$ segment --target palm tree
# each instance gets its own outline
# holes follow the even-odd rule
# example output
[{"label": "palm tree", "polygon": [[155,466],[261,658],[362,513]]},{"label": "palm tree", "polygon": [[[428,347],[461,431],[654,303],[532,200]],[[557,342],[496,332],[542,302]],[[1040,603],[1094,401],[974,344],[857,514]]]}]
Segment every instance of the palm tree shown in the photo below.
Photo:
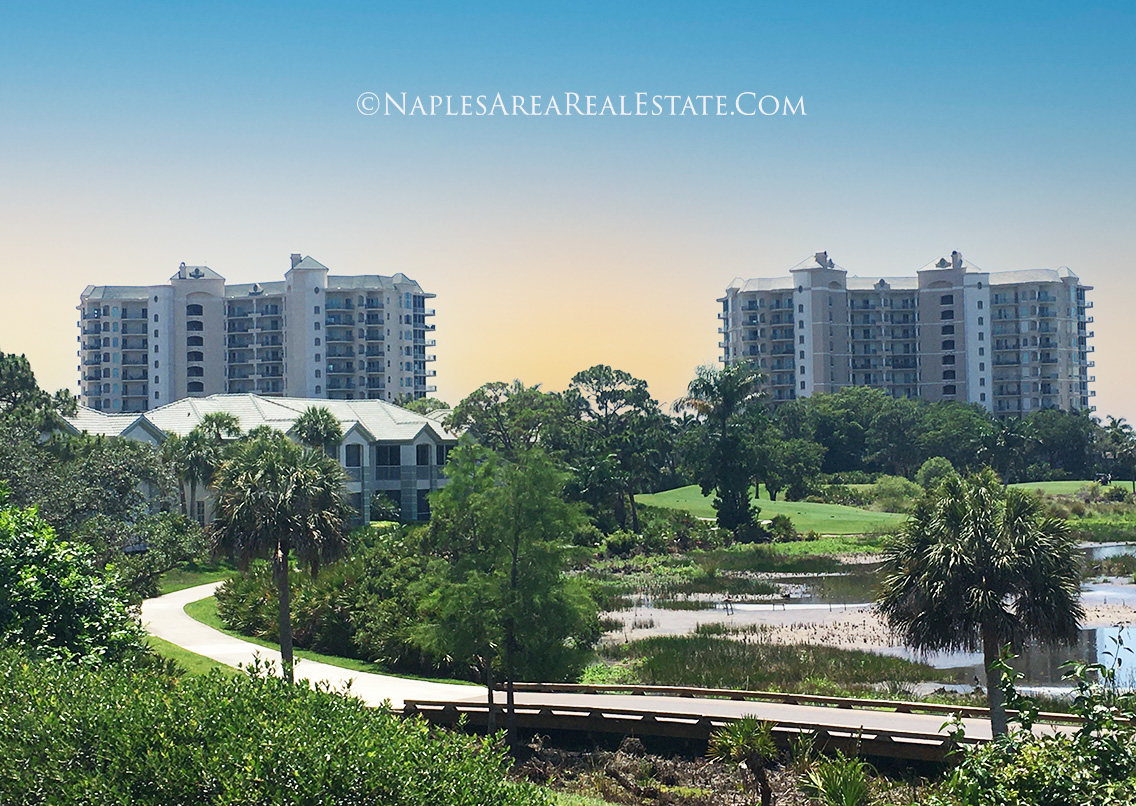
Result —
[{"label": "palm tree", "polygon": [[753,788],[759,790],[762,806],[770,806],[774,800],[766,772],[766,764],[777,757],[777,748],[772,737],[772,724],[752,716],[744,716],[739,720],[730,723],[712,733],[708,747],[708,754],[712,759],[736,765],[751,778],[754,784]]},{"label": "palm tree", "polygon": [[1108,449],[1106,455],[1113,460],[1114,466],[1119,473],[1127,471],[1130,475],[1133,488],[1133,494],[1136,495],[1136,473],[1134,469],[1136,465],[1136,435],[1132,426],[1123,417],[1117,418],[1109,415],[1109,422],[1105,429],[1106,443]]},{"label": "palm tree", "polygon": [[982,452],[1007,484],[1018,479],[1018,471],[1027,450],[1038,442],[1028,421],[1021,418],[1007,418],[997,424]]},{"label": "palm tree", "polygon": [[700,367],[688,387],[687,395],[675,403],[675,412],[690,409],[703,419],[710,437],[710,455],[704,463],[705,470],[700,481],[705,495],[713,488],[717,493],[715,504],[719,526],[732,529],[752,522],[753,512],[750,505],[749,486],[753,474],[747,451],[750,441],[743,415],[752,411],[762,400],[764,395],[760,388],[763,377],[753,362],[743,362],[720,369],[709,366]]},{"label": "palm tree", "polygon": [[198,485],[208,485],[225,457],[224,440],[239,437],[241,430],[238,417],[226,412],[212,412],[204,416],[199,424],[184,437],[171,433],[162,445],[162,455],[175,471],[178,481],[183,514],[196,519],[196,502]]},{"label": "palm tree", "polygon": [[342,442],[344,436],[340,422],[326,407],[309,406],[295,422],[292,429],[298,441],[314,449],[321,449],[330,456],[334,456],[336,450]]},{"label": "palm tree", "polygon": [[[1026,491],[1004,487],[995,473],[988,469],[966,478],[951,476],[917,505],[916,512],[886,549],[876,606],[908,646],[924,651],[981,648],[988,672],[1006,643],[1017,645],[1028,638],[1049,642],[1074,641],[1084,613],[1080,598],[1080,564],[1076,544],[1065,521],[1048,515],[1039,499]],[[992,729],[997,736],[1006,732],[1006,717],[1002,691],[993,681],[987,685]]]},{"label": "palm tree", "polygon": [[293,678],[293,649],[290,608],[290,556],[292,552],[315,574],[321,565],[345,554],[347,525],[351,510],[343,496],[345,476],[338,462],[324,453],[295,444],[282,435],[260,437],[240,444],[218,473],[214,483],[218,494],[217,515],[212,527],[213,551],[235,558],[243,568],[254,558],[270,559],[278,592],[280,649],[284,674],[290,682]]}]

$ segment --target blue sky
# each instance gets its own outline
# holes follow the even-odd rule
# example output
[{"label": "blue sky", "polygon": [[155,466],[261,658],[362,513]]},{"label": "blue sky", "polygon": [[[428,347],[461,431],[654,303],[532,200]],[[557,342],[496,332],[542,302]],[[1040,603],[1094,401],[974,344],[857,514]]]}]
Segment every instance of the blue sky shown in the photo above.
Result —
[{"label": "blue sky", "polygon": [[[718,354],[714,299],[734,276],[776,274],[821,248],[856,274],[903,274],[955,248],[985,270],[1069,266],[1095,287],[1097,404],[1101,411],[1136,416],[1136,387],[1125,357],[1133,332],[1125,307],[1136,291],[1127,260],[1133,251],[1136,9],[1131,3],[873,4],[826,3],[420,4],[108,4],[86,7],[42,3],[0,8],[0,239],[8,257],[0,272],[18,307],[0,315],[0,350],[28,353],[45,385],[75,385],[74,304],[86,283],[161,283],[181,261],[207,263],[234,281],[278,276],[292,251],[305,252],[342,273],[404,271],[438,294],[438,385],[454,401],[485,380],[518,377],[559,389],[576,370],[601,361],[639,373],[663,399],[675,398],[695,367]],[[676,93],[733,95],[748,90],[805,98],[807,118],[413,118],[361,116],[354,101],[364,91],[422,94]]]}]

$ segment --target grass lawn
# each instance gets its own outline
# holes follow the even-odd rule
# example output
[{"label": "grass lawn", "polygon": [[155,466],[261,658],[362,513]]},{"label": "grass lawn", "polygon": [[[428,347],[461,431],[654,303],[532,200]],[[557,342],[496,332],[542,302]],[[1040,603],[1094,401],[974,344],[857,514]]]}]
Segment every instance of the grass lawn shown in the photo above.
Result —
[{"label": "grass lawn", "polygon": [[[811,531],[829,535],[858,535],[893,529],[906,521],[906,515],[872,511],[839,505],[802,502],[770,501],[766,494],[755,501],[760,508],[760,518],[764,520],[777,515],[787,515],[799,532]],[[636,495],[636,502],[647,505],[687,510],[697,517],[711,518],[715,516],[710,497],[704,496],[696,484],[659,493]],[[814,543],[813,548],[801,549],[812,554],[819,550]],[[766,493],[763,486],[760,493]]]},{"label": "grass lawn", "polygon": [[192,675],[201,675],[216,669],[228,674],[240,674],[239,670],[204,656],[189,651],[155,636],[147,636],[146,642],[149,647],[159,655],[175,662],[187,672]]},{"label": "grass lawn", "polygon": [[[395,673],[385,670],[382,666],[359,659],[327,655],[321,653],[295,648],[294,653],[296,658],[309,660],[365,673],[378,674],[401,678],[443,683],[449,683],[474,686],[478,684],[469,681],[444,678],[434,678]],[[190,617],[210,627],[226,634],[269,649],[279,650],[279,644],[259,638],[245,635],[229,629],[218,616],[216,598],[212,596],[187,604],[184,609]]]},{"label": "grass lawn", "polygon": [[1066,481],[1043,481],[1019,483],[1010,485],[1012,487],[1033,490],[1048,495],[1072,495],[1078,492],[1083,487],[1093,482],[1088,480],[1070,480]]},{"label": "grass lawn", "polygon": [[226,563],[220,563],[215,565],[205,566],[191,565],[187,567],[174,569],[162,575],[159,584],[159,596],[185,589],[226,579],[234,573],[234,569]]}]

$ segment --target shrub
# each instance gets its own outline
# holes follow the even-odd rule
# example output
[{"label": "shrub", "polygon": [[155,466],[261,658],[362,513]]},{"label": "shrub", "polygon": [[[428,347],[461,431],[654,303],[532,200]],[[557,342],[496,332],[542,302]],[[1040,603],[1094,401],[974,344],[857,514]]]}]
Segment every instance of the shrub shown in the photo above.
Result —
[{"label": "shrub", "polygon": [[93,670],[52,662],[30,662],[9,652],[0,655],[0,802],[14,806],[60,803],[159,805],[199,803],[234,804],[388,804],[392,806],[431,806],[442,803],[458,806],[529,806],[548,802],[534,787],[504,780],[509,761],[495,740],[430,729],[422,720],[404,720],[387,710],[366,708],[359,700],[320,689],[291,685],[257,667],[251,675],[226,676],[218,672],[178,679],[160,670],[131,669],[113,663]]},{"label": "shrub", "polygon": [[375,521],[399,521],[401,517],[401,504],[390,493],[380,490],[373,494],[370,501],[370,520]]},{"label": "shrub", "polygon": [[105,573],[95,568],[91,548],[62,540],[35,510],[1,506],[0,513],[0,644],[17,647],[29,653],[46,657],[76,659],[88,664],[125,657],[140,650],[142,645],[142,630],[128,612],[116,586],[113,566]]},{"label": "shrub", "polygon": [[1104,500],[1113,503],[1126,503],[1130,497],[1125,488],[1119,485],[1110,485],[1104,488],[1103,495]]},{"label": "shrub", "polygon": [[955,469],[949,460],[941,456],[936,456],[928,459],[922,464],[916,473],[915,480],[924,490],[929,490],[938,486],[942,479],[954,473]]},{"label": "shrub", "polygon": [[874,486],[874,495],[877,506],[884,511],[893,512],[909,512],[914,502],[923,492],[921,487],[905,478],[898,476],[882,476]]},{"label": "shrub", "polygon": [[871,799],[871,791],[869,774],[870,766],[865,762],[855,757],[846,756],[839,752],[833,757],[819,757],[802,778],[802,787],[808,794],[817,799],[826,806],[867,806]]},{"label": "shrub", "polygon": [[778,514],[772,518],[769,529],[774,542],[792,542],[800,539],[797,531],[790,518],[786,515],[782,514]]},{"label": "shrub", "polygon": [[1075,500],[1069,505],[1069,513],[1076,517],[1081,518],[1085,516],[1087,512],[1086,505],[1080,501]]}]

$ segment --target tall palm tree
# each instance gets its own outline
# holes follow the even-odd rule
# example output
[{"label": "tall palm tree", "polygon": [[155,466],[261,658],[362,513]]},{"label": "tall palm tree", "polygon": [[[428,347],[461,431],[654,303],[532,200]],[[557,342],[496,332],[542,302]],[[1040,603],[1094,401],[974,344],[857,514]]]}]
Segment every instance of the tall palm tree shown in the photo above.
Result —
[{"label": "tall palm tree", "polygon": [[298,441],[314,449],[321,449],[330,456],[334,456],[337,449],[342,442],[344,436],[340,422],[326,407],[309,406],[295,422],[292,429]]},{"label": "tall palm tree", "polygon": [[1006,483],[1019,481],[1018,472],[1028,449],[1038,443],[1029,422],[1022,418],[1006,418],[996,425],[982,453]]},{"label": "tall palm tree", "polygon": [[701,366],[688,386],[687,395],[676,402],[675,411],[692,410],[704,421],[709,433],[710,455],[704,463],[705,468],[700,483],[706,495],[712,488],[718,493],[714,502],[720,527],[731,529],[750,523],[753,516],[749,494],[750,481],[754,474],[747,451],[751,436],[747,431],[744,415],[751,413],[764,397],[760,387],[763,377],[753,362],[743,362],[720,369],[710,366]]},{"label": "tall palm tree", "polygon": [[1131,425],[1123,417],[1117,418],[1110,415],[1108,425],[1104,428],[1107,448],[1106,456],[1110,455],[1116,471],[1129,473],[1133,491],[1136,495],[1136,437],[1136,433]]},{"label": "tall palm tree", "polygon": [[[1050,642],[1074,641],[1084,613],[1080,598],[1080,564],[1076,544],[1065,521],[1047,515],[1038,497],[1022,490],[1004,488],[994,471],[986,470],[967,478],[952,476],[925,498],[897,537],[886,546],[877,606],[891,627],[899,633],[907,645],[922,651],[981,648],[988,672],[1006,643],[1018,645],[1027,638]],[[993,680],[987,685],[993,731],[996,735],[1006,733],[1005,708],[1001,689]]]},{"label": "tall palm tree", "polygon": [[345,554],[347,525],[351,510],[343,495],[344,472],[338,462],[321,451],[309,449],[280,436],[262,436],[241,444],[218,472],[214,484],[218,494],[217,514],[211,532],[214,551],[235,558],[243,568],[253,558],[270,559],[278,592],[280,649],[284,674],[290,682],[293,678],[293,648],[290,606],[290,557],[292,553],[315,574],[320,566]]}]

